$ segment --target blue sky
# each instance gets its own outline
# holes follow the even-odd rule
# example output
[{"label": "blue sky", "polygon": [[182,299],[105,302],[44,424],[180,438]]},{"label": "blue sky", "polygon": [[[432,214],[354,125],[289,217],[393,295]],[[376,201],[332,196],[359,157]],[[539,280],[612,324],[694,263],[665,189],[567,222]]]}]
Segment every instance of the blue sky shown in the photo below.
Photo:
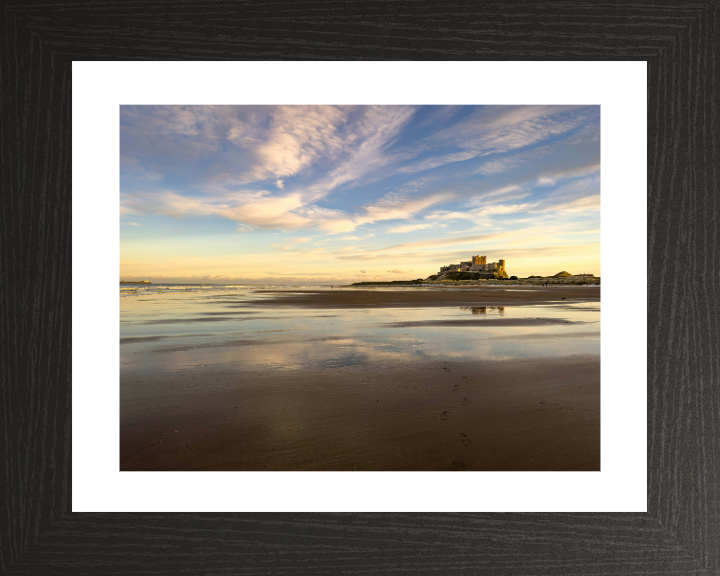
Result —
[{"label": "blue sky", "polygon": [[329,283],[426,277],[443,265],[469,259],[473,255],[487,255],[489,263],[504,258],[508,272],[520,276],[555,273],[562,270],[600,274],[600,106],[121,106],[121,278],[177,282]]}]

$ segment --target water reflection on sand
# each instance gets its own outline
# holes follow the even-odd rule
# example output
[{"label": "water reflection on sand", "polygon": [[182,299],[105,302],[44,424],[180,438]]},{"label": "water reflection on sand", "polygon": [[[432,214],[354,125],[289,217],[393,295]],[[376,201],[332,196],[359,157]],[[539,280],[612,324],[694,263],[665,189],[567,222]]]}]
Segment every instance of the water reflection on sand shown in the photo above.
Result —
[{"label": "water reflection on sand", "polygon": [[466,307],[474,314],[481,314],[485,315],[490,314],[495,314],[504,315],[505,307],[503,306],[492,307],[488,307],[482,306],[484,307]]},{"label": "water reflection on sand", "polygon": [[488,360],[553,357],[575,355],[596,355],[600,353],[600,303],[555,304],[524,306],[329,309],[281,308],[263,305],[266,293],[250,290],[220,291],[205,290],[201,292],[178,292],[121,298],[121,370],[128,371],[152,369],[171,370],[197,365],[224,364],[250,369],[280,370],[334,368],[368,365],[397,367],[435,359]]}]

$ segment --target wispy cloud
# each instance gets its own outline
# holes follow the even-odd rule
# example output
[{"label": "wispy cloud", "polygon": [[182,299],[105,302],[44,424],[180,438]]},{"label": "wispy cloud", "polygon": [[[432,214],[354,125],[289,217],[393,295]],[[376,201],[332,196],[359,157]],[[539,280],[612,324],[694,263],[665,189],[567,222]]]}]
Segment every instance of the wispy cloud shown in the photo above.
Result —
[{"label": "wispy cloud", "polygon": [[243,145],[249,135],[255,136],[259,141],[252,149],[252,165],[236,178],[230,179],[225,183],[246,184],[254,181],[292,176],[309,166],[321,155],[333,156],[341,151],[345,144],[341,131],[342,126],[346,124],[349,110],[345,108],[332,106],[321,107],[315,106],[281,106],[271,109],[267,128],[261,132],[256,125],[249,126],[238,121],[234,132],[227,137],[229,141]]},{"label": "wispy cloud", "polygon": [[547,171],[542,173],[537,180],[537,185],[542,186],[551,186],[562,180],[595,174],[599,173],[600,167],[600,163],[595,163],[587,165],[575,166],[567,168]]},{"label": "wispy cloud", "polygon": [[[421,172],[451,163],[466,161],[477,157],[519,149],[541,142],[552,136],[565,133],[577,128],[585,123],[587,118],[574,107],[539,106],[516,107],[512,106],[497,106],[482,108],[450,127],[433,134],[428,140],[459,148],[460,150],[437,156],[432,156],[403,166],[398,170],[408,173]],[[485,168],[491,171],[503,171],[506,167],[500,162]]]},{"label": "wispy cloud", "polygon": [[[375,235],[371,233],[361,236],[348,236],[338,237],[337,240],[344,241],[357,241],[362,240],[376,236]],[[332,238],[328,240],[332,241]]]},{"label": "wispy cloud", "polygon": [[344,216],[331,217],[319,223],[320,228],[334,234],[353,231],[360,226],[388,220],[402,220],[410,218],[433,205],[447,201],[452,198],[451,194],[440,193],[420,198],[409,199],[401,195],[391,194],[374,203],[364,206],[353,216],[342,217]]},{"label": "wispy cloud", "polygon": [[399,226],[390,228],[386,231],[389,233],[408,233],[413,231],[426,229],[430,228],[434,226],[433,224],[416,224],[412,225]]}]

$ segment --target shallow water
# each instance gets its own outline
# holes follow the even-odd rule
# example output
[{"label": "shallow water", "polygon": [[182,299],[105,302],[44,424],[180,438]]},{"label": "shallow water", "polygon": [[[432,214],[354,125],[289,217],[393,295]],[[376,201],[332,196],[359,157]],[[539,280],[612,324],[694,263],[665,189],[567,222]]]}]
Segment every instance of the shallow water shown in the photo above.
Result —
[{"label": "shallow water", "polygon": [[225,365],[250,369],[279,370],[336,368],[361,366],[390,367],[412,366],[431,360],[503,360],[595,355],[600,354],[600,304],[596,303],[479,307],[368,308],[358,309],[339,308],[311,309],[263,305],[263,301],[278,294],[259,291],[256,287],[202,287],[122,286],[121,301],[121,371],[128,373],[140,370],[174,370],[200,365]]}]

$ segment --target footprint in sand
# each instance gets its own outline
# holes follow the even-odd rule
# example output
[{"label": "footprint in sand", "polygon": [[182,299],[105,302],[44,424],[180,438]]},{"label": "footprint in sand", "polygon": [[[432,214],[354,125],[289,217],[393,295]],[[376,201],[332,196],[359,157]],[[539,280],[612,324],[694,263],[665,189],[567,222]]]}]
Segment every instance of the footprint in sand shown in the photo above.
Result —
[{"label": "footprint in sand", "polygon": [[460,441],[461,444],[467,447],[468,446],[471,444],[471,440],[467,438],[462,438]]},{"label": "footprint in sand", "polygon": [[451,390],[456,391],[460,389],[460,385],[459,384],[455,384],[454,386],[453,384],[453,389]]},{"label": "footprint in sand", "polygon": [[440,418],[442,420],[447,420],[449,417],[450,412],[446,410],[441,413]]},{"label": "footprint in sand", "polygon": [[460,402],[462,406],[463,405],[467,405],[468,403],[468,399],[466,398],[461,398]]},{"label": "footprint in sand", "polygon": [[461,462],[457,461],[453,461],[452,463],[452,467],[458,469],[463,469],[465,466],[465,464]]}]

